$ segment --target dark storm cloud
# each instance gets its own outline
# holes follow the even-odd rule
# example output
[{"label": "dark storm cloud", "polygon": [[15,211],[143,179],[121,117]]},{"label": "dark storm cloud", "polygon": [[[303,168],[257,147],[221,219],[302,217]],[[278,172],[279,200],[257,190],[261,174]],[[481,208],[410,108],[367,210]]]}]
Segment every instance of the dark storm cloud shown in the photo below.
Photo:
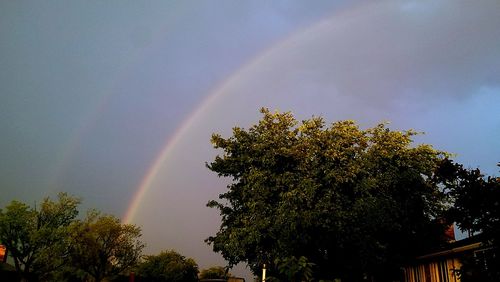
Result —
[{"label": "dark storm cloud", "polygon": [[498,118],[500,66],[500,6],[498,1],[444,1],[313,1],[212,1],[76,2],[1,1],[0,6],[0,182],[2,189],[1,205],[14,198],[31,202],[55,190],[68,190],[84,198],[86,205],[119,215],[124,213],[138,184],[167,141],[209,94],[219,93],[213,104],[200,112],[200,119],[192,123],[157,177],[137,218],[143,228],[150,252],[171,247],[198,259],[202,266],[223,262],[202,241],[217,228],[218,215],[204,207],[206,200],[216,198],[225,185],[203,167],[215,154],[208,141],[212,132],[229,132],[232,126],[250,124],[258,119],[258,108],[262,106],[293,111],[301,118],[322,114],[329,121],[351,117],[369,125],[384,120],[393,120],[398,127],[427,131],[431,142],[464,156],[467,164],[487,166],[498,153],[500,122]]}]

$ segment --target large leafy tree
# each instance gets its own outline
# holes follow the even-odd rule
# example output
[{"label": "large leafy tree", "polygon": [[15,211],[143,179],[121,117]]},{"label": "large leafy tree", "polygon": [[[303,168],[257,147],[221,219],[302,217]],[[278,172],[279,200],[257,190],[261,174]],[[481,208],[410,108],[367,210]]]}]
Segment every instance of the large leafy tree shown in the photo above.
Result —
[{"label": "large leafy tree", "polygon": [[157,255],[150,255],[145,257],[143,262],[139,264],[137,269],[139,281],[158,282],[194,282],[198,281],[198,266],[194,260],[190,258],[187,258],[173,250],[164,251]]},{"label": "large leafy tree", "polygon": [[13,201],[3,209],[0,209],[0,242],[6,246],[14,261],[16,270],[19,274],[22,280],[35,280],[45,278],[53,272],[63,266],[67,257],[67,251],[66,236],[69,224],[74,220],[78,213],[77,207],[80,202],[80,200],[65,193],[60,193],[56,202],[48,198],[44,199],[39,207],[31,207],[24,203],[17,201]]},{"label": "large leafy tree", "polygon": [[[222,218],[220,230],[206,241],[232,265],[246,261],[256,275],[264,263],[272,276],[286,280],[295,276],[297,280],[311,277],[310,269],[316,279],[341,278],[345,281],[360,280],[365,276],[384,277],[397,274],[398,268],[406,259],[438,243],[443,227],[442,220],[437,220],[445,208],[446,198],[434,179],[434,171],[445,154],[427,145],[416,145],[411,142],[415,131],[392,131],[383,124],[363,131],[353,121],[342,121],[326,126],[322,118],[315,117],[299,122],[289,113],[272,112],[262,108],[263,118],[247,130],[236,126],[228,139],[214,133],[211,142],[223,152],[207,165],[209,169],[231,180],[227,191],[208,203],[209,207],[219,208]],[[301,272],[303,277],[296,277]]]},{"label": "large leafy tree", "polygon": [[90,277],[94,281],[101,281],[106,278],[112,277],[121,273],[136,265],[139,261],[144,244],[140,241],[141,231],[139,227],[131,224],[122,224],[119,219],[111,215],[103,215],[95,211],[91,211],[84,220],[74,221],[71,227],[69,240],[70,244],[70,254],[72,265],[83,274],[86,278]]}]

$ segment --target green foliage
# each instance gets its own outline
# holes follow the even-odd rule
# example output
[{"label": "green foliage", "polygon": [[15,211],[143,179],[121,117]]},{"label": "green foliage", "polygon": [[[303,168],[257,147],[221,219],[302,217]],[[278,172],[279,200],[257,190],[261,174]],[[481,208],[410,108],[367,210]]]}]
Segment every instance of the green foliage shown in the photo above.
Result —
[{"label": "green foliage", "polygon": [[[312,281],[313,277],[313,268],[314,264],[309,262],[307,258],[303,256],[297,258],[292,256],[283,259],[277,258],[275,259],[274,264],[280,276],[287,278],[283,281],[295,282],[308,281]],[[271,276],[266,280],[272,281],[281,281],[278,279]]]},{"label": "green foliage", "polygon": [[97,212],[93,211],[88,213],[86,219],[82,221],[74,221],[70,227],[70,254],[72,265],[85,277],[89,276],[95,281],[99,281],[119,274],[124,271],[129,269],[137,264],[142,252],[144,245],[139,239],[141,236],[141,229],[131,224],[121,224],[119,219],[110,215],[102,215]]},{"label": "green foliage", "polygon": [[211,200],[207,206],[219,209],[222,217],[222,224],[216,235],[208,238],[207,242],[232,265],[247,261],[254,274],[258,274],[263,264],[268,265],[270,275],[285,280],[296,268],[294,260],[306,259],[314,271],[315,279],[343,278],[343,281],[359,280],[368,275],[385,277],[398,272],[400,266],[405,260],[440,242],[431,238],[438,238],[444,226],[436,221],[446,207],[446,197],[433,180],[436,167],[445,154],[435,150],[429,145],[412,145],[413,131],[392,131],[384,124],[362,131],[353,121],[339,121],[327,127],[322,119],[316,117],[299,122],[289,113],[272,113],[262,108],[263,117],[258,123],[247,130],[235,126],[232,136],[226,139],[217,134],[212,135],[212,142],[215,148],[222,150],[223,154],[216,157],[207,167],[222,177],[232,178],[227,191],[220,195],[220,201]]},{"label": "green foliage", "polygon": [[137,269],[138,281],[159,282],[167,281],[170,282],[177,282],[186,281],[184,282],[198,281],[198,266],[194,260],[190,258],[187,258],[172,250],[162,252],[158,255],[154,255],[146,256],[143,262],[139,264]]},{"label": "green foliage", "polygon": [[232,276],[231,275],[231,274],[227,272],[227,268],[220,266],[214,266],[207,269],[203,269],[200,273],[199,276],[200,279],[226,279]]},{"label": "green foliage", "polygon": [[64,266],[64,260],[67,256],[67,245],[65,240],[69,225],[78,213],[77,207],[80,203],[80,200],[65,193],[60,193],[56,202],[48,198],[44,199],[39,209],[33,208],[25,204],[18,201],[13,201],[3,210],[0,209],[0,240],[7,248],[14,261],[16,269],[22,279],[27,280],[47,279],[56,270]]},{"label": "green foliage", "polygon": [[3,209],[0,209],[0,242],[5,245],[14,261],[20,279],[26,281],[76,281],[87,280],[100,281],[104,278],[113,276],[137,264],[144,246],[138,239],[141,235],[139,228],[133,225],[121,224],[119,220],[112,216],[102,215],[92,210],[84,220],[76,220],[80,200],[65,193],[60,193],[56,202],[46,197],[37,209],[18,201],[13,201]]}]

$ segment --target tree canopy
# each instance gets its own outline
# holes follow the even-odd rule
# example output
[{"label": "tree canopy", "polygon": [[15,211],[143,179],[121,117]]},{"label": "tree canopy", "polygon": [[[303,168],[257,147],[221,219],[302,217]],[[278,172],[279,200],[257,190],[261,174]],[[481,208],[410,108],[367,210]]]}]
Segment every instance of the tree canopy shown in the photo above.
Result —
[{"label": "tree canopy", "polygon": [[461,272],[463,281],[500,281],[500,269],[496,266],[500,265],[500,178],[483,175],[479,169],[466,169],[460,164],[455,163],[451,160],[445,159],[440,166],[438,174],[444,184],[453,203],[448,212],[449,221],[456,222],[457,226],[463,231],[467,232],[469,235],[478,234],[483,244],[483,248],[488,250],[488,254],[486,261],[479,261],[478,259],[472,258],[464,262],[464,266]]},{"label": "tree canopy", "polygon": [[157,282],[194,282],[198,281],[198,266],[194,260],[190,258],[187,258],[172,250],[164,251],[157,255],[153,255],[145,256],[144,261],[140,263],[137,269],[138,277],[140,281]]},{"label": "tree canopy", "polygon": [[204,269],[200,272],[199,277],[201,279],[226,279],[232,276],[227,270],[225,267],[219,266],[215,266]]},{"label": "tree canopy", "polygon": [[76,269],[83,271],[86,275],[91,277],[96,281],[100,281],[105,278],[112,277],[136,265],[139,261],[144,244],[139,239],[141,236],[141,231],[139,227],[131,224],[122,224],[119,219],[111,215],[102,215],[96,211],[91,211],[84,220],[72,222],[70,232],[70,254],[71,260]]},{"label": "tree canopy", "polygon": [[13,201],[3,209],[0,209],[0,242],[5,245],[14,261],[16,270],[20,275],[22,280],[28,280],[37,277],[37,279],[48,275],[55,270],[63,266],[65,257],[67,259],[67,245],[65,240],[67,231],[70,224],[78,214],[77,208],[80,203],[80,200],[65,193],[60,193],[56,202],[46,197],[38,208],[29,206],[24,203],[17,201]]},{"label": "tree canopy", "polygon": [[0,243],[6,246],[9,254],[13,259],[20,281],[101,281],[104,277],[109,278],[136,265],[144,245],[139,241],[140,229],[134,225],[122,224],[116,217],[109,215],[102,215],[95,211],[90,211],[84,220],[77,219],[80,199],[60,192],[56,202],[46,197],[39,206],[32,207],[19,201],[14,200],[3,209],[0,209]]},{"label": "tree canopy", "polygon": [[340,121],[327,126],[322,118],[315,117],[299,122],[290,112],[280,113],[262,109],[263,118],[247,130],[236,126],[228,139],[214,133],[211,140],[214,147],[223,152],[206,166],[221,177],[229,177],[231,181],[226,192],[209,202],[207,206],[219,209],[223,221],[218,232],[205,240],[232,265],[245,261],[257,276],[263,264],[267,265],[271,276],[285,280],[299,274],[311,276],[311,269],[315,279],[341,278],[345,281],[357,281],[367,276],[384,277],[397,274],[400,265],[408,258],[439,243],[444,226],[441,218],[446,206],[446,197],[435,180],[434,171],[446,154],[427,145],[413,143],[414,130],[392,131],[384,123],[362,131],[354,121]]}]

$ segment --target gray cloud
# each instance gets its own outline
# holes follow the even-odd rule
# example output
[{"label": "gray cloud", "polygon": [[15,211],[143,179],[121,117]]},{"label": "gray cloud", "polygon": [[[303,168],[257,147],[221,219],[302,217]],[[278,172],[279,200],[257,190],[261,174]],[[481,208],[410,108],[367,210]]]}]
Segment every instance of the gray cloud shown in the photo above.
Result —
[{"label": "gray cloud", "polygon": [[[392,121],[392,127],[405,129],[412,128],[428,133],[417,141],[434,144],[438,148],[459,154],[457,160],[473,166],[482,165],[487,173],[495,173],[494,166],[500,153],[496,141],[500,136],[500,118],[494,108],[500,107],[498,80],[500,66],[499,35],[500,13],[497,2],[484,2],[471,6],[470,2],[444,1],[409,1],[405,2],[382,2],[356,6],[336,14],[316,25],[301,31],[274,45],[249,61],[216,91],[217,98],[200,112],[199,118],[192,123],[175,148],[176,153],[168,158],[145,200],[153,207],[164,205],[164,210],[179,214],[190,213],[192,218],[202,218],[204,222],[217,225],[217,216],[209,211],[190,210],[183,202],[204,203],[199,199],[215,198],[226,186],[203,167],[202,163],[211,160],[217,152],[211,149],[208,141],[211,133],[216,132],[228,135],[233,126],[248,126],[258,120],[258,107],[265,106],[276,109],[293,111],[299,119],[322,114],[329,122],[341,119],[355,119],[366,127],[385,120]],[[190,231],[196,219],[190,224],[178,225],[174,234],[167,230],[155,229],[162,236],[172,241],[175,234],[197,237]],[[162,213],[155,209],[145,206],[140,209],[137,220],[150,218]],[[183,243],[182,249],[203,248]],[[168,216],[165,220],[168,224],[176,221]],[[182,193],[187,201],[177,201]],[[191,187],[203,187],[200,191]]]},{"label": "gray cloud", "polygon": [[350,118],[367,125],[389,119],[397,129],[413,127],[428,133],[422,140],[459,154],[464,164],[487,166],[498,161],[499,118],[500,40],[500,6],[497,1],[444,1],[344,1],[218,1],[216,5],[207,1],[132,2],[119,5],[108,2],[49,3],[0,1],[0,159],[0,185],[4,187],[0,205],[14,198],[31,202],[54,190],[52,178],[58,174],[57,189],[66,189],[84,197],[86,205],[117,214],[123,214],[138,184],[166,141],[201,102],[220,85],[218,97],[202,111],[182,137],[148,193],[137,217],[151,253],[163,248],[173,248],[198,259],[202,267],[223,262],[202,241],[218,228],[218,214],[204,207],[206,200],[216,198],[226,185],[203,167],[216,153],[208,142],[211,132],[229,133],[233,125],[247,126],[259,119],[258,108],[262,106],[295,112],[300,119],[322,114],[329,121]]}]

